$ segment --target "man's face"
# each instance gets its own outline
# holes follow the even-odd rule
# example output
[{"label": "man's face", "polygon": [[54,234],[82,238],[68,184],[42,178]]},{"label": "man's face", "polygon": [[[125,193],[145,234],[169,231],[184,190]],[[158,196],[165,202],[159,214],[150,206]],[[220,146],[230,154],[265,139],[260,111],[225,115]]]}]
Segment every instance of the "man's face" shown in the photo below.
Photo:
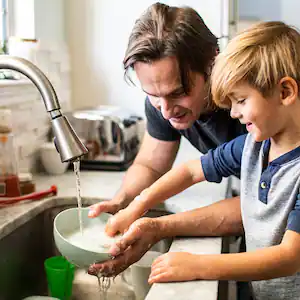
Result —
[{"label": "man's face", "polygon": [[152,105],[159,110],[160,110],[164,118],[170,122],[175,129],[182,130],[191,127],[195,120],[197,120],[205,107],[207,102],[206,98],[207,94],[204,77],[203,75],[195,72],[190,72],[191,86],[189,94],[185,94],[180,80],[179,69],[177,61],[175,57],[168,57],[149,63],[139,62],[135,63],[134,68],[143,90],[148,96]]}]

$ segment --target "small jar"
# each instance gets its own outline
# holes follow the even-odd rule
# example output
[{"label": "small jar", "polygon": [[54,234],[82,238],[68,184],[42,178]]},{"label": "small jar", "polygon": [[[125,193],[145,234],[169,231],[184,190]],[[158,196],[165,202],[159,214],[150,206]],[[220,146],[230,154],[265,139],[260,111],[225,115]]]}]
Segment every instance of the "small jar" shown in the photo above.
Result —
[{"label": "small jar", "polygon": [[20,196],[20,191],[18,173],[18,168],[15,150],[14,145],[14,137],[12,131],[12,120],[11,111],[7,109],[2,109],[0,112],[0,197],[13,197]]},{"label": "small jar", "polygon": [[32,174],[30,173],[20,173],[19,176],[19,181],[20,185],[21,195],[26,195],[35,192],[35,185],[33,181]]}]

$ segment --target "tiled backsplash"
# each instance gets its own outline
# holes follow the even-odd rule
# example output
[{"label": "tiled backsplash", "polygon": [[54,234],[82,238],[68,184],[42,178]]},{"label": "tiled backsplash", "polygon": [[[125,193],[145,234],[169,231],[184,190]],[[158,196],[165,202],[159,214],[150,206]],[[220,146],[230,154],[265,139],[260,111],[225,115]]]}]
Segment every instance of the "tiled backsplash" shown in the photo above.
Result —
[{"label": "tiled backsplash", "polygon": [[[26,80],[18,81],[0,81],[0,109],[4,107],[12,109],[13,119],[13,126],[15,137],[15,144],[19,162],[20,171],[33,171],[37,169],[38,153],[39,146],[46,140],[47,134],[50,127],[50,119],[40,95],[36,87],[30,82]],[[23,57],[30,60],[42,70],[49,79],[54,87],[61,105],[62,110],[66,111],[70,109],[70,96],[71,92],[70,85],[70,67],[68,51],[65,45],[49,45],[38,43],[32,50],[28,57],[28,53]]]}]

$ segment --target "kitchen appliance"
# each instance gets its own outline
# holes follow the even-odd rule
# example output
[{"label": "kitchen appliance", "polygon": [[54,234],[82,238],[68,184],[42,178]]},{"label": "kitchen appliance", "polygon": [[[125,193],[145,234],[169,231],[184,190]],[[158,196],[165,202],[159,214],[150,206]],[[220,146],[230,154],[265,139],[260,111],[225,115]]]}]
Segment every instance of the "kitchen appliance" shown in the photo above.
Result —
[{"label": "kitchen appliance", "polygon": [[126,170],[132,163],[139,149],[140,143],[140,132],[143,127],[143,118],[134,114],[134,113],[127,109],[116,106],[107,106],[104,105],[93,108],[77,110],[67,114],[69,120],[80,138],[87,147],[89,151],[81,160],[81,169],[92,170]]}]

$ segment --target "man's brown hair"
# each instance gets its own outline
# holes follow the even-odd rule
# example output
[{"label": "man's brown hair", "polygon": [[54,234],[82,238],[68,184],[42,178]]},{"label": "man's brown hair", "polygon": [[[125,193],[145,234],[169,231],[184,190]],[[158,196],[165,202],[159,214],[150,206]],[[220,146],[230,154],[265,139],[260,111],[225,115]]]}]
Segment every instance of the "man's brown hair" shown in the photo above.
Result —
[{"label": "man's brown hair", "polygon": [[166,57],[175,56],[178,62],[180,73],[181,82],[185,93],[188,94],[191,85],[189,71],[199,72],[208,78],[213,60],[218,50],[217,38],[213,35],[197,12],[193,9],[188,7],[174,7],[159,3],[150,6],[146,11],[136,22],[130,36],[128,45],[123,63],[125,71],[125,77],[130,79],[128,75],[128,70],[134,67],[135,62],[142,62],[149,63]]}]

